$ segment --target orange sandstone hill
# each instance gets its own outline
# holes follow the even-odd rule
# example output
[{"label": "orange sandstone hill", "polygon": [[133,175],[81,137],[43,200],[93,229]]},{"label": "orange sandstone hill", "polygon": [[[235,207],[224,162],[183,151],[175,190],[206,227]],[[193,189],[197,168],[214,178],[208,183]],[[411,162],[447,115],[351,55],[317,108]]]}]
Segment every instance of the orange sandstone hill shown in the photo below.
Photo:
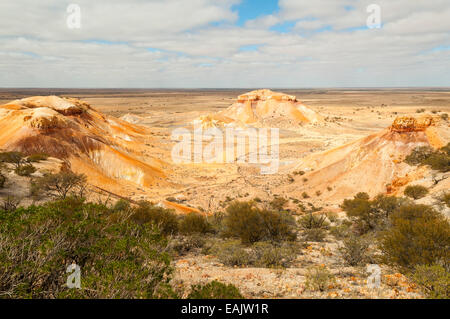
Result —
[{"label": "orange sandstone hill", "polygon": [[153,150],[145,145],[153,141],[150,130],[113,117],[104,115],[94,109],[88,104],[77,99],[52,96],[37,96],[14,101],[0,106],[0,148],[4,150],[11,150],[20,151],[26,154],[45,153],[53,157],[62,159],[74,172],[86,174],[90,184],[97,186],[112,192],[121,192],[128,186],[132,189],[166,185],[166,174],[168,170],[163,161],[147,156]]},{"label": "orange sandstone hill", "polygon": [[248,92],[238,97],[236,103],[232,104],[229,108],[215,114],[211,114],[201,117],[194,122],[194,125],[198,123],[205,127],[211,127],[235,125],[241,126],[250,125],[258,127],[263,126],[270,126],[279,127],[303,124],[312,124],[322,122],[323,118],[317,113],[304,105],[293,96],[265,89]]},{"label": "orange sandstone hill", "polygon": [[283,193],[300,197],[304,191],[311,196],[333,202],[333,198],[336,202],[360,192],[366,192],[372,196],[382,193],[394,194],[398,192],[400,188],[413,181],[423,178],[429,173],[425,167],[417,168],[404,163],[404,159],[415,148],[421,146],[430,146],[434,148],[439,148],[447,144],[449,140],[449,134],[448,123],[441,123],[437,117],[425,116],[420,118],[408,117],[397,118],[390,127],[378,133],[370,135],[342,146],[320,153],[313,154],[301,160],[288,169],[291,173],[301,171],[305,172],[302,178],[283,189]]}]

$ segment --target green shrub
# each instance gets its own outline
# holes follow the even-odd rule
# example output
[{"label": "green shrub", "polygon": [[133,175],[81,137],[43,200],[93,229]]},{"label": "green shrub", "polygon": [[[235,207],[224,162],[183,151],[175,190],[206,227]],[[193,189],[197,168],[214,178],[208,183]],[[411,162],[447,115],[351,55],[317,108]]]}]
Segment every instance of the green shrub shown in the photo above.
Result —
[{"label": "green shrub", "polygon": [[343,239],[349,237],[351,234],[351,227],[352,223],[347,221],[342,221],[340,224],[330,227],[330,234],[334,236],[337,239]]},{"label": "green shrub", "polygon": [[180,223],[180,231],[185,234],[199,233],[204,234],[210,232],[211,232],[212,228],[211,226],[208,222],[205,216],[193,212],[183,217]]},{"label": "green shrub", "polygon": [[449,251],[450,243],[450,226],[448,221],[444,217],[429,206],[412,204],[400,207],[397,211],[390,216],[390,220],[391,226],[380,234],[379,245],[383,255],[384,259],[387,263],[395,265],[405,269],[412,269],[417,265],[430,265],[434,263],[442,261],[448,263],[450,259]]},{"label": "green shrub", "polygon": [[335,283],[335,278],[326,267],[315,266],[317,267],[310,268],[307,273],[306,276],[305,288],[311,291],[320,291],[322,292],[328,290],[329,286]]},{"label": "green shrub", "polygon": [[446,206],[450,208],[450,192],[447,192],[443,194],[440,198],[440,200],[444,203],[445,203]]},{"label": "green shrub", "polygon": [[330,223],[326,220],[326,216],[324,214],[316,215],[310,213],[301,217],[299,221],[300,226],[304,229],[319,229],[317,228],[327,229]]},{"label": "green shrub", "polygon": [[[127,218],[127,214],[117,213],[112,214],[108,208],[102,205],[86,203],[79,199],[68,198],[64,200],[26,208],[18,208],[12,213],[0,212],[0,296],[12,298],[153,298],[174,296],[169,286],[172,272],[169,256],[165,253],[167,241],[157,230],[147,225],[138,225]],[[81,289],[69,289],[66,285],[67,276],[65,268],[74,262],[79,265],[82,271]]]},{"label": "green shrub", "polygon": [[45,160],[47,160],[49,156],[47,154],[41,153],[35,153],[37,154],[33,154],[27,157],[27,161],[31,163],[32,162],[39,162]]},{"label": "green shrub", "polygon": [[17,175],[22,176],[29,176],[35,172],[36,170],[36,168],[31,164],[25,164],[18,167],[14,170]]},{"label": "green shrub", "polygon": [[230,266],[246,266],[252,264],[252,257],[248,250],[243,247],[239,241],[228,241],[215,244],[210,250],[213,255],[217,256],[220,261],[224,264]]},{"label": "green shrub", "polygon": [[276,197],[268,204],[270,205],[272,209],[280,211],[282,211],[284,206],[284,205],[289,201],[282,197]]},{"label": "green shrub", "polygon": [[7,177],[3,174],[0,171],[0,188],[4,188],[5,184],[7,180]]},{"label": "green shrub", "polygon": [[72,172],[68,171],[63,171],[58,173],[52,174],[54,173],[47,174],[32,181],[31,186],[31,195],[34,197],[39,197],[45,195],[55,198],[60,199],[64,199],[70,196],[74,196],[83,197],[87,184],[87,179],[85,175],[81,174],[76,174]]},{"label": "green shrub", "polygon": [[205,285],[194,285],[191,287],[191,291],[187,298],[190,299],[244,299],[237,287],[231,284],[225,284],[215,280]]},{"label": "green shrub", "polygon": [[122,199],[121,199],[117,201],[116,202],[112,208],[112,211],[116,212],[123,211],[127,211],[131,209],[131,205],[129,201]]},{"label": "green shrub", "polygon": [[302,193],[302,198],[306,199],[311,197],[305,192]]},{"label": "green shrub", "polygon": [[439,116],[445,121],[447,121],[449,116],[448,115],[447,113],[444,113]]},{"label": "green shrub", "polygon": [[148,202],[140,202],[138,207],[134,208],[131,217],[132,220],[139,224],[146,224],[150,223],[156,226],[160,229],[162,233],[166,235],[171,234],[176,234],[179,229],[178,216],[172,211],[174,210],[165,209],[161,207],[155,206]]},{"label": "green shrub", "polygon": [[404,193],[407,196],[414,199],[419,199],[427,195],[428,194],[428,190],[426,187],[419,185],[410,185],[405,188]]},{"label": "green shrub", "polygon": [[314,229],[308,229],[303,232],[303,238],[305,241],[314,242],[323,242],[326,236],[326,232],[324,229],[316,228]]},{"label": "green shrub", "polygon": [[24,156],[21,152],[17,152],[14,151],[10,152],[1,152],[0,155],[0,162],[9,163],[13,164],[15,168],[17,168],[21,166],[23,164],[24,160]]},{"label": "green shrub", "polygon": [[275,245],[269,242],[258,242],[253,245],[252,249],[253,257],[253,261],[251,264],[258,267],[274,268],[285,267],[289,266],[293,260],[295,260],[297,255],[294,246],[285,244],[281,245]]},{"label": "green shrub", "polygon": [[362,238],[354,236],[352,236],[344,240],[344,246],[339,249],[342,257],[348,265],[353,266],[357,266],[363,264],[368,261],[367,253],[369,245],[368,241],[367,241]]},{"label": "green shrub", "polygon": [[445,146],[439,150],[435,151],[429,147],[420,147],[416,148],[405,158],[405,162],[411,165],[429,165],[433,170],[437,170],[443,172],[448,172],[450,169],[450,153],[449,151],[450,147],[450,143]]},{"label": "green shrub", "polygon": [[413,281],[425,292],[428,298],[437,299],[450,299],[450,272],[442,266],[437,264],[431,265],[420,265],[415,268],[412,277]]},{"label": "green shrub", "polygon": [[341,207],[355,223],[356,229],[360,234],[364,234],[368,232],[385,228],[389,215],[391,214],[405,202],[398,198],[392,196],[378,195],[373,200],[369,200],[367,193],[359,193],[352,199],[345,199]]},{"label": "green shrub", "polygon": [[171,240],[169,245],[169,249],[177,255],[181,256],[196,249],[204,247],[206,243],[206,239],[202,236],[195,234],[194,235],[186,236],[182,236],[176,237]]},{"label": "green shrub", "polygon": [[232,236],[239,237],[243,243],[251,243],[268,240],[273,241],[294,240],[296,238],[295,227],[295,220],[291,215],[281,212],[265,210],[261,210],[255,206],[253,202],[241,202],[235,201],[226,208],[227,214],[224,221],[228,234]]}]

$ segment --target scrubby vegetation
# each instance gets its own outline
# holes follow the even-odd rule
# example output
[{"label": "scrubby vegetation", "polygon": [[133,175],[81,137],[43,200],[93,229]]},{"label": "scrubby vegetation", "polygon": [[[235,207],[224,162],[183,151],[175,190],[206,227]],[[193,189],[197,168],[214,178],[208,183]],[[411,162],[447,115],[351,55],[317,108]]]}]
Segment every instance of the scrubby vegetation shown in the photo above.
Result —
[{"label": "scrubby vegetation", "polygon": [[414,199],[419,199],[427,195],[428,194],[428,190],[426,187],[419,185],[410,185],[405,188],[404,193],[407,196]]},{"label": "scrubby vegetation", "polygon": [[224,221],[226,228],[226,233],[230,236],[240,238],[243,243],[248,244],[260,241],[274,241],[293,240],[296,238],[295,227],[295,221],[291,215],[282,212],[262,209],[260,209],[251,202],[243,202],[235,201],[228,206],[226,210],[226,215]]},{"label": "scrubby vegetation", "polygon": [[[168,255],[164,251],[168,242],[153,225],[140,225],[130,220],[128,215],[122,212],[112,212],[105,206],[84,202],[84,199],[68,198],[38,206],[31,206],[27,208],[18,208],[13,211],[0,210],[0,294],[5,297],[16,298],[143,298],[169,297],[173,295],[169,285],[172,271]],[[75,262],[80,266],[82,274],[82,289],[68,289],[66,285],[66,267]]]},{"label": "scrubby vegetation", "polygon": [[192,286],[190,294],[188,295],[188,299],[244,299],[240,292],[238,288],[231,284],[225,284],[215,280],[205,285],[194,285]]},{"label": "scrubby vegetation", "polygon": [[419,147],[415,149],[405,158],[405,162],[411,165],[430,165],[431,169],[443,172],[448,172],[450,169],[450,143],[440,149],[435,151],[430,147]]},{"label": "scrubby vegetation", "polygon": [[428,265],[441,262],[449,266],[450,256],[450,224],[442,215],[429,206],[409,204],[401,207],[390,216],[390,226],[380,233],[380,246],[385,262],[399,267],[403,269],[412,269],[418,265]]},{"label": "scrubby vegetation", "polygon": [[330,272],[327,268],[320,266],[316,266],[309,269],[306,275],[306,280],[305,287],[312,291],[320,291],[322,292],[328,290],[335,282],[335,278]]},{"label": "scrubby vegetation", "polygon": [[425,292],[429,298],[438,299],[450,299],[450,272],[445,268],[441,265],[437,264],[431,265],[420,265],[416,267],[413,273],[412,278]]},{"label": "scrubby vegetation", "polygon": [[52,174],[54,173],[48,173],[43,176],[34,179],[31,184],[31,195],[36,198],[46,196],[57,199],[64,199],[70,196],[82,198],[85,194],[86,188],[86,176],[82,174],[76,174],[70,171],[61,171],[63,172]]}]

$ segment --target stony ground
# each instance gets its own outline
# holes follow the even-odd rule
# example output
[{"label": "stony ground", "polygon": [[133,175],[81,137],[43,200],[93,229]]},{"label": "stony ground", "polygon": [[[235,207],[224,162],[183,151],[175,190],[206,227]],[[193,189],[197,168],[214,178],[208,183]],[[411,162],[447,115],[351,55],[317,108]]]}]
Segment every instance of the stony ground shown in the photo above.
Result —
[{"label": "stony ground", "polygon": [[[175,259],[174,263],[176,270],[173,283],[177,288],[188,287],[193,284],[206,283],[215,280],[233,284],[238,287],[245,298],[378,298],[398,299],[407,298],[424,298],[414,284],[408,281],[406,277],[381,264],[381,284],[379,288],[368,288],[367,279],[370,274],[366,271],[366,267],[346,267],[338,252],[339,243],[330,238],[325,243],[309,242],[306,247],[299,250],[295,262],[288,268],[283,269],[230,267],[223,264],[213,255],[203,255],[198,252],[192,253]],[[312,291],[306,287],[306,276],[311,266],[327,268],[336,281],[329,284],[325,291]]]}]

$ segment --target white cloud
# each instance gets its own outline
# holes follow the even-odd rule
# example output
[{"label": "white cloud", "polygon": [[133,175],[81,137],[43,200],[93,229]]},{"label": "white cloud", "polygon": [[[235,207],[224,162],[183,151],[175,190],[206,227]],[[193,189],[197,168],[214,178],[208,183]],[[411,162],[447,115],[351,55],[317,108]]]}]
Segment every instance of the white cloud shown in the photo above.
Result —
[{"label": "white cloud", "polygon": [[[450,76],[446,70],[450,69],[450,51],[431,49],[450,45],[450,3],[446,0],[413,1],[405,0],[380,0],[383,28],[348,32],[348,28],[364,27],[368,14],[365,7],[373,1],[347,0],[342,1],[328,0],[279,0],[280,11],[246,22],[243,27],[236,26],[237,14],[231,8],[237,1],[215,0],[181,0],[77,1],[82,11],[82,29],[70,30],[66,25],[66,3],[54,0],[31,1],[18,0],[0,2],[0,86],[132,87],[253,87],[370,86],[450,86]],[[290,33],[273,32],[272,27],[285,23],[295,24]],[[255,51],[240,51],[241,46],[258,45]],[[331,29],[325,32],[310,32],[330,25]]]}]

